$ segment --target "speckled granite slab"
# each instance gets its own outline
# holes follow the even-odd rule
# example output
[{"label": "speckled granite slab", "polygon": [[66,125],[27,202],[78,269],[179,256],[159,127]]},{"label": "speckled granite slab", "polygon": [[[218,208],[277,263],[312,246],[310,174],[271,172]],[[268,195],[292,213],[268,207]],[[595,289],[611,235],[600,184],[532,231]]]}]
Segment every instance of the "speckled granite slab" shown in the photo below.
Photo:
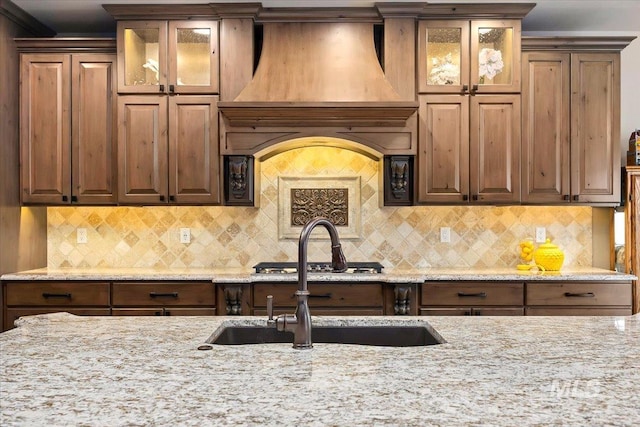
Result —
[{"label": "speckled granite slab", "polygon": [[0,424],[4,426],[80,425],[137,426],[147,425],[214,426],[376,426],[479,425],[502,426],[548,425],[597,426],[603,425],[634,426],[640,424],[640,316],[622,317],[399,317],[328,318],[312,317],[315,326],[348,322],[352,324],[415,323],[428,322],[447,342],[436,346],[395,348],[316,343],[312,350],[294,350],[288,343],[238,346],[215,346],[211,351],[196,350],[218,327],[239,322],[265,324],[263,318],[187,317],[77,317],[61,313],[20,319],[18,328],[0,334]]},{"label": "speckled granite slab", "polygon": [[[471,280],[494,281],[625,281],[636,280],[636,276],[603,269],[586,267],[580,268],[563,269],[559,272],[541,272],[519,271],[514,268],[490,269],[444,269],[440,268],[408,270],[386,270],[381,274],[376,275],[368,274],[308,273],[308,281],[355,282],[420,283],[427,281],[458,281]],[[267,282],[278,282],[297,281],[297,274],[254,274],[249,268],[189,269],[106,268],[100,269],[43,269],[38,269],[2,275],[0,279],[5,280],[205,280],[211,280],[215,283],[249,283],[258,281]]]}]

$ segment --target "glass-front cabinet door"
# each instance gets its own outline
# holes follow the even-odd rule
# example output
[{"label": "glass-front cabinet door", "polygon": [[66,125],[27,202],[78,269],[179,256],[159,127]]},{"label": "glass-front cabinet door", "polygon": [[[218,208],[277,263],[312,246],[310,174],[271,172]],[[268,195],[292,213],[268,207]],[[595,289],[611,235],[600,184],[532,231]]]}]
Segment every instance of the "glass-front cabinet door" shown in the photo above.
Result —
[{"label": "glass-front cabinet door", "polygon": [[521,49],[520,44],[521,32],[519,20],[506,20],[502,21],[471,21],[471,76],[472,92],[477,84],[476,90],[483,93],[496,92],[520,92],[520,66]]},{"label": "glass-front cabinet door", "polygon": [[218,21],[119,21],[117,38],[118,50],[118,93],[218,93]]},{"label": "glass-front cabinet door", "polygon": [[218,25],[217,21],[169,21],[169,43],[168,47],[169,55],[169,93],[218,93]]},{"label": "glass-front cabinet door", "polygon": [[118,62],[118,93],[152,93],[165,92],[167,83],[167,59],[166,55],[167,29],[166,21],[119,21],[117,30]]},{"label": "glass-front cabinet door", "polygon": [[441,21],[424,20],[419,23],[419,92],[424,93],[520,93],[520,20],[474,21],[461,20]]},{"label": "glass-front cabinet door", "polygon": [[469,21],[421,21],[419,31],[420,36],[419,43],[419,73],[420,77],[419,88],[420,92],[433,92],[460,93],[469,91]]}]

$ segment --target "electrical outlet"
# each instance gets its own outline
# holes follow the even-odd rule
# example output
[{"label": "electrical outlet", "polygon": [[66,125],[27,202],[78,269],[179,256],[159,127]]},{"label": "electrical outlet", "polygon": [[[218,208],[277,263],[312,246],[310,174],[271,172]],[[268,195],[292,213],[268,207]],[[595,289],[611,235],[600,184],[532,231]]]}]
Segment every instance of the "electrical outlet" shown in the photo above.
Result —
[{"label": "electrical outlet", "polygon": [[180,228],[180,243],[186,244],[190,243],[191,239],[191,235],[190,228]]},{"label": "electrical outlet", "polygon": [[545,243],[546,241],[546,231],[545,227],[538,227],[536,228],[535,239],[537,243]]},{"label": "electrical outlet", "polygon": [[78,228],[77,231],[77,243],[82,244],[86,244],[88,241],[87,229],[85,228]]},{"label": "electrical outlet", "polygon": [[441,227],[440,230],[440,241],[443,243],[450,243],[451,239],[451,236],[450,227]]}]

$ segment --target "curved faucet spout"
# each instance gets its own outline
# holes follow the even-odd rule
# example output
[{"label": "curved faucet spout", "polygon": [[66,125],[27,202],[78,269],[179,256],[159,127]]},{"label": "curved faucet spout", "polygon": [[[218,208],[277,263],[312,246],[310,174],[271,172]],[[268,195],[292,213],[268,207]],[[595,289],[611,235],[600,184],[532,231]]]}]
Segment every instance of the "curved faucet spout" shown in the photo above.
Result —
[{"label": "curved faucet spout", "polygon": [[299,241],[298,262],[298,276],[299,286],[296,292],[297,300],[297,306],[295,314],[287,314],[279,316],[276,320],[277,330],[294,332],[294,340],[293,347],[297,349],[307,349],[312,348],[311,331],[312,327],[308,301],[309,294],[307,282],[307,251],[308,241],[312,231],[315,227],[320,225],[325,227],[329,233],[331,240],[331,245],[332,257],[331,264],[334,272],[343,272],[347,270],[348,265],[342,250],[337,231],[334,224],[325,218],[319,217],[307,222],[301,232]]}]

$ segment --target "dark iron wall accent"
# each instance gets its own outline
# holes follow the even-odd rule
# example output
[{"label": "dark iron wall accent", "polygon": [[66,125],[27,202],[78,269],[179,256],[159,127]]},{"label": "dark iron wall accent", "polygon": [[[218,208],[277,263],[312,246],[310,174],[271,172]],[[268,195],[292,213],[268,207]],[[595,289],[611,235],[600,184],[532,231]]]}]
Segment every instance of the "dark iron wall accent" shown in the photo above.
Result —
[{"label": "dark iron wall accent", "polygon": [[411,206],[413,203],[413,183],[414,177],[413,156],[384,156],[384,206]]},{"label": "dark iron wall accent", "polygon": [[224,156],[224,177],[225,205],[232,206],[254,206],[254,160],[253,156],[238,155],[234,156]]}]

